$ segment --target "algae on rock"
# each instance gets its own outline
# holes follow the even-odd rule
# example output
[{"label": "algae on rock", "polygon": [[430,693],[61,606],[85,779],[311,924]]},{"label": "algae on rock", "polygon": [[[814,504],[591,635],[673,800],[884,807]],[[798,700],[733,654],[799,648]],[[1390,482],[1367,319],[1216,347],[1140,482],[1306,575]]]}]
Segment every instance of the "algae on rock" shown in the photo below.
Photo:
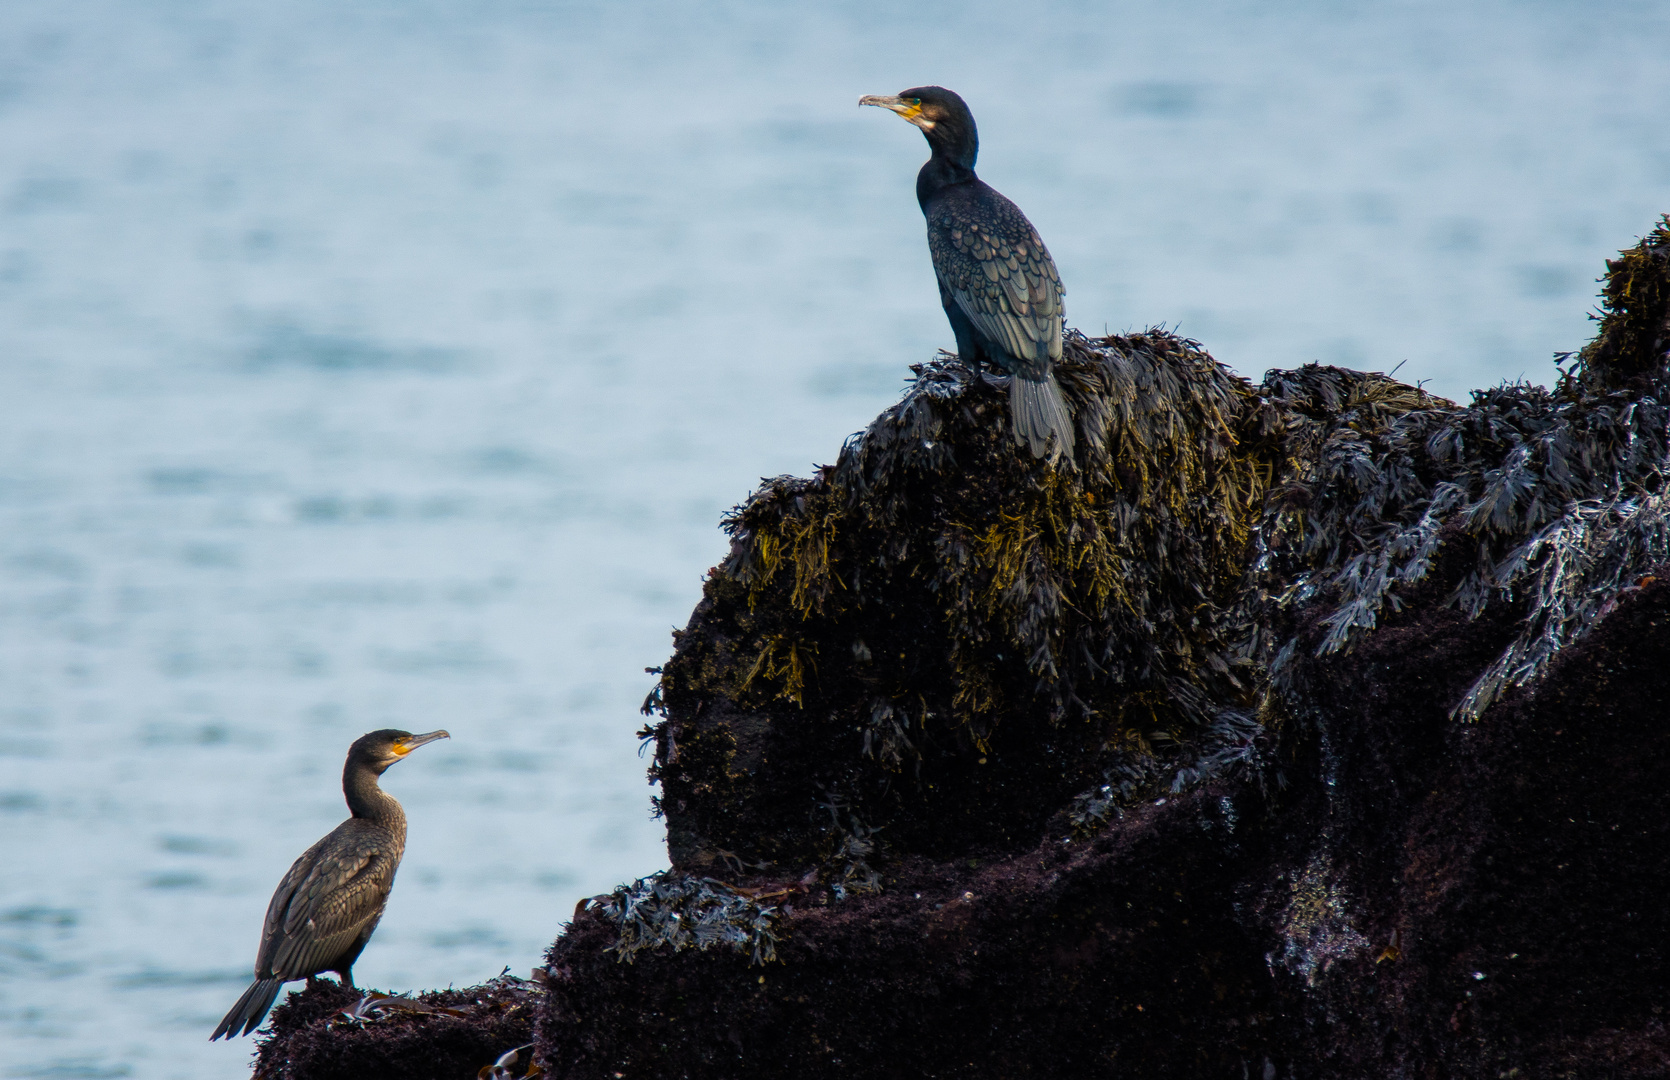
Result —
[{"label": "algae on rock", "polygon": [[1093,786],[1113,763],[1185,744],[1211,729],[1225,712],[1254,712],[1259,678],[1248,645],[1256,637],[1244,583],[1267,487],[1280,467],[1271,415],[1253,390],[1189,341],[1155,331],[1127,338],[1069,338],[1058,374],[1078,426],[1079,459],[1060,469],[1020,454],[1002,437],[1004,397],[997,384],[950,356],[920,367],[908,392],[811,479],[771,479],[727,519],[733,549],[707,582],[702,605],[662,675],[656,763],[676,866],[704,866],[723,852],[791,866],[826,861],[857,830],[877,831],[893,849],[944,852],[1028,843],[1073,794]]},{"label": "algae on rock", "polygon": [[[1423,582],[1442,543],[1470,544],[1475,554],[1449,599],[1474,619],[1492,604],[1515,605],[1523,620],[1519,634],[1452,707],[1452,717],[1474,721],[1507,689],[1532,682],[1559,651],[1582,636],[1636,580],[1670,558],[1670,523],[1662,487],[1670,445],[1670,382],[1664,355],[1670,340],[1670,223],[1668,218],[1645,241],[1610,264],[1601,331],[1553,392],[1528,383],[1477,391],[1464,409],[1432,398],[1366,430],[1349,409],[1325,415],[1292,485],[1305,505],[1305,527],[1276,548],[1270,586],[1283,591],[1282,603],[1327,607],[1319,651],[1336,652],[1376,625],[1385,605],[1399,606],[1398,589]],[[1288,412],[1304,412],[1315,396],[1313,368],[1297,373],[1272,373],[1267,384]],[[1285,508],[1273,504],[1265,513],[1273,532],[1279,530]]]}]

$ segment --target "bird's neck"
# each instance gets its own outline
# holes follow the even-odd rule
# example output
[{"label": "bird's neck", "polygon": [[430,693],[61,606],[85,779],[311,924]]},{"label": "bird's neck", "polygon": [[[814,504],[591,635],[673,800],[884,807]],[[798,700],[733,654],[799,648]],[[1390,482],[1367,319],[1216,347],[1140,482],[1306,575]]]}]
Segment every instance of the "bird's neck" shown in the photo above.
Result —
[{"label": "bird's neck", "polygon": [[935,195],[947,188],[977,180],[972,164],[965,164],[950,157],[936,152],[919,172],[917,180],[917,195],[919,203],[925,210],[928,203]]},{"label": "bird's neck", "polygon": [[368,766],[356,762],[349,764],[344,773],[343,789],[351,815],[355,818],[367,819],[381,823],[404,823],[405,815],[398,801],[381,789],[378,782],[378,774]]}]

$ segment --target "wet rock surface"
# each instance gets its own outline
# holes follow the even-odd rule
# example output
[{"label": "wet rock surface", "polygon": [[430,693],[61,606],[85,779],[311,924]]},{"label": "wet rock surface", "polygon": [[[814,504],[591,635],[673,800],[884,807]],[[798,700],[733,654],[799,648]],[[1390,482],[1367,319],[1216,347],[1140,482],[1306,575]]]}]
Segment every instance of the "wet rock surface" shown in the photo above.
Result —
[{"label": "wet rock surface", "polygon": [[[495,991],[466,1018],[392,1013],[357,1026],[335,1018],[322,985],[278,1012],[262,1054],[294,1077],[410,1075],[389,1065],[409,1046],[463,1046],[466,1034],[535,1011],[535,1055],[547,1075],[573,1078],[800,1076],[1650,1077],[1670,1073],[1666,1001],[1670,830],[1670,576],[1670,523],[1660,488],[1670,446],[1665,304],[1670,233],[1664,227],[1612,264],[1600,333],[1554,390],[1505,385],[1458,406],[1381,376],[1313,366],[1246,383],[1169,334],[1071,341],[1061,378],[1081,429],[1076,467],[1054,471],[1007,443],[1000,387],[949,357],[920,369],[915,388],[814,478],[771,480],[730,519],[733,539],[648,706],[674,870],[586,902],[551,950],[542,987]],[[514,1043],[508,1026],[468,1050],[484,1063]]]}]

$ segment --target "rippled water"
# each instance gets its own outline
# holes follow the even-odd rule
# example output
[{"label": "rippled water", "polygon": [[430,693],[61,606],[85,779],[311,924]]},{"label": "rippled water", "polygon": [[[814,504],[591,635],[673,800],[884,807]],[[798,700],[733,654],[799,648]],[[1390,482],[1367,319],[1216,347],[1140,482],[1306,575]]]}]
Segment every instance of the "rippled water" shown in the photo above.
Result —
[{"label": "rippled water", "polygon": [[1604,24],[1580,4],[970,4],[804,10],[779,4],[62,3],[0,5],[0,1074],[14,1077],[229,1076],[243,1069],[249,1046],[204,1041],[245,982],[269,891],[294,856],[343,816],[337,776],[349,741],[380,725],[453,731],[384,778],[411,814],[411,844],[387,916],[356,970],[362,984],[401,989],[468,983],[532,965],[579,899],[665,863],[635,738],[638,704],[725,543],[714,525],[761,475],[808,470],[896,395],[909,364],[948,344],[911,191],[921,138],[856,97],[936,81],[963,91],[982,124],[984,177],[1025,207],[1058,258],[1073,323],[1091,331],[1175,324],[1246,374],[1317,360],[1399,371],[1451,396],[1506,377],[1551,378],[1550,353],[1582,343],[1600,261],[1670,209],[1670,33],[1657,5],[1608,5]]}]

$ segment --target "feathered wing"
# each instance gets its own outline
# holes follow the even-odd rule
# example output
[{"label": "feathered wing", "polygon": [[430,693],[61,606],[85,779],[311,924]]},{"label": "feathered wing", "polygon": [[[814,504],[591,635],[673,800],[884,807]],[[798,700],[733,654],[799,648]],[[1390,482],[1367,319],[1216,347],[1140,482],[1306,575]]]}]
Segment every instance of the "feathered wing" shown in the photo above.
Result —
[{"label": "feathered wing", "polygon": [[1011,408],[1016,439],[1029,444],[1035,456],[1042,456],[1049,437],[1055,436],[1058,450],[1070,456],[1075,442],[1071,416],[1052,370],[1061,356],[1064,318],[1063,288],[1055,264],[1035,229],[1015,205],[993,189],[978,183],[936,200],[927,213],[929,247],[940,284],[977,331],[1005,355],[993,357],[1016,377],[1011,393]]},{"label": "feathered wing", "polygon": [[394,870],[380,836],[365,836],[357,843],[342,843],[334,833],[303,855],[287,874],[270,906],[256,976],[295,980],[333,969],[331,965],[349,951],[356,939],[379,919],[393,883]]},{"label": "feathered wing", "polygon": [[364,935],[368,936],[382,914],[398,864],[375,835],[360,836],[352,819],[307,850],[289,869],[269,903],[253,982],[210,1038],[247,1034],[259,1026],[285,983],[330,970]]}]

